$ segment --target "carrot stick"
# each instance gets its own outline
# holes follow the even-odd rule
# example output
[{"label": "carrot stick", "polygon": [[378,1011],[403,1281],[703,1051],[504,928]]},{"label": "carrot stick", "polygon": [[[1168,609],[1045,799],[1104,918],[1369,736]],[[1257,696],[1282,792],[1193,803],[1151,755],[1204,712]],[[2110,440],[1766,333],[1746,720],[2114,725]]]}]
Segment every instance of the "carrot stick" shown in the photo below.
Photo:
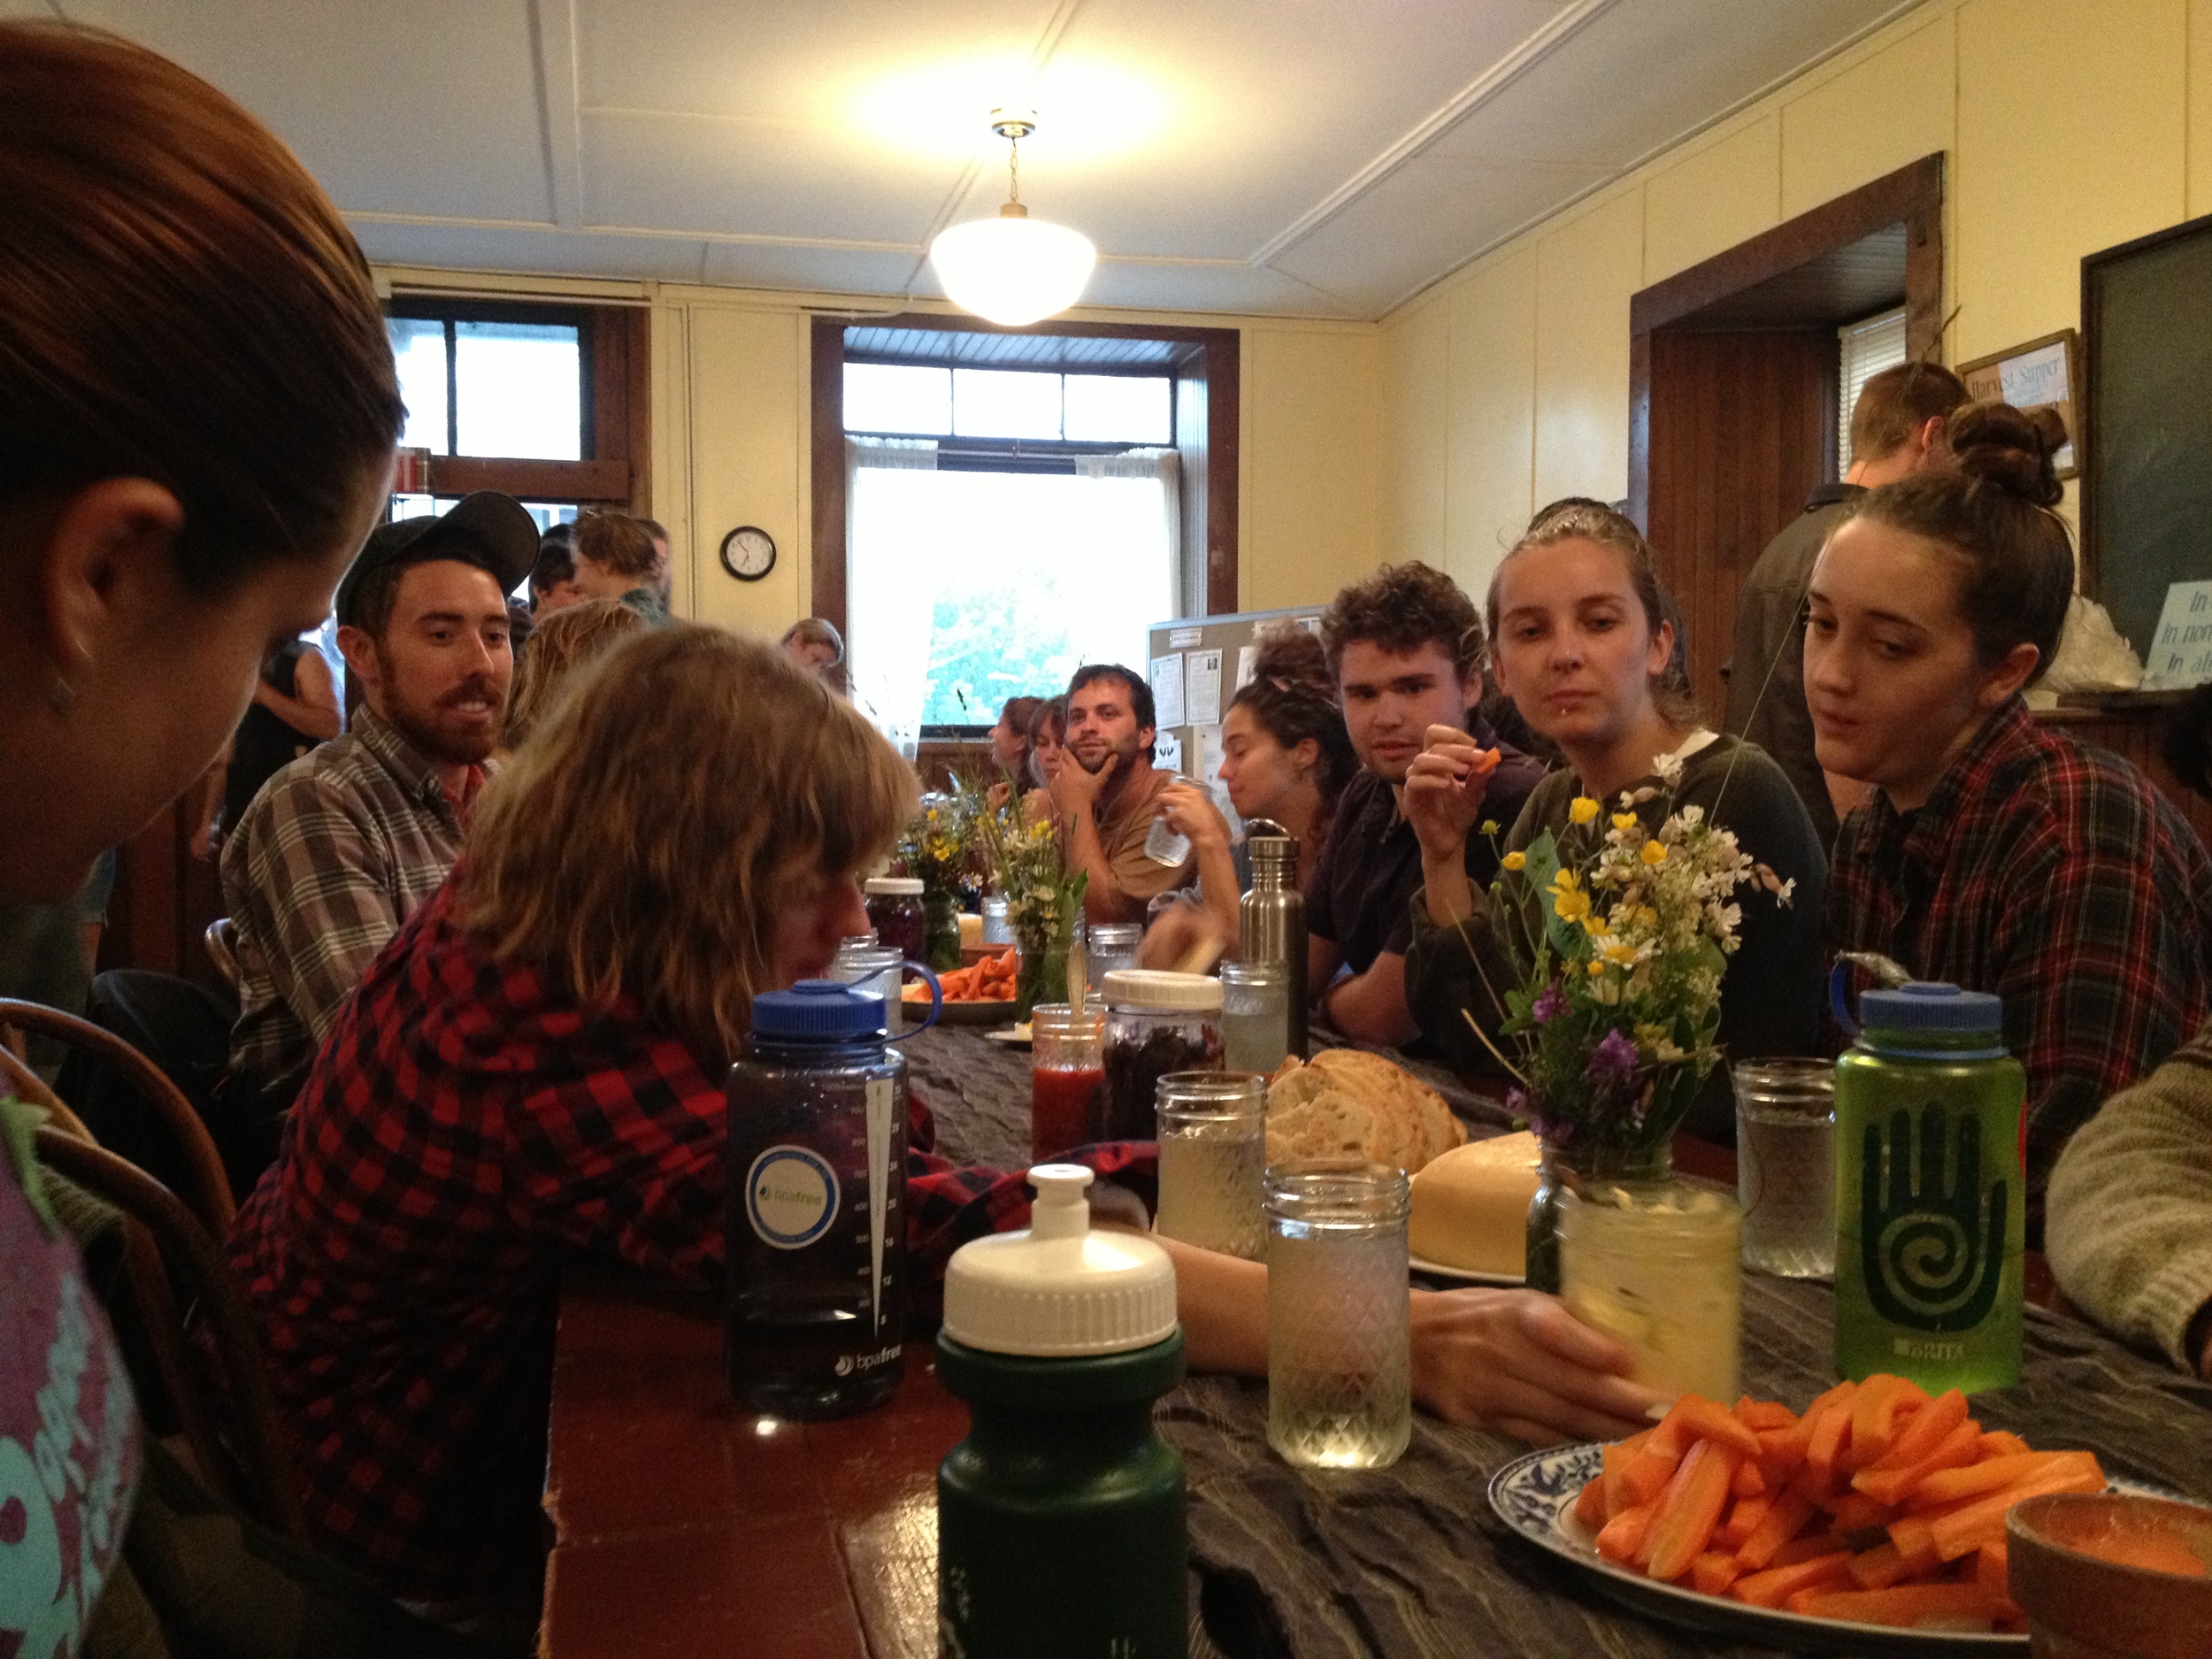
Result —
[{"label": "carrot stick", "polygon": [[1654,1514],[1653,1505],[1640,1505],[1624,1511],[1609,1522],[1595,1538],[1595,1548],[1605,1558],[1624,1564],[1631,1561],[1640,1548]]},{"label": "carrot stick", "polygon": [[1815,1588],[1798,1591],[1786,1598],[1790,1611],[1810,1617],[1903,1628],[1935,1624],[1948,1630],[1968,1623],[1993,1621],[2000,1597],[1987,1586],[1975,1583],[1900,1585],[1886,1589],[1863,1590]]},{"label": "carrot stick", "polygon": [[1957,1424],[1937,1447],[1914,1463],[1903,1467],[1862,1470],[1852,1479],[1857,1493],[1887,1506],[1902,1502],[1933,1473],[1971,1466],[1981,1436],[1978,1426],[1970,1419]]},{"label": "carrot stick", "polygon": [[1851,1555],[1847,1551],[1839,1551],[1792,1565],[1747,1574],[1731,1586],[1729,1594],[1749,1605],[1779,1609],[1794,1593],[1847,1579]]},{"label": "carrot stick", "polygon": [[1863,1589],[1884,1589],[1904,1579],[1933,1571],[1940,1563],[1931,1546],[1921,1555],[1908,1556],[1901,1552],[1893,1541],[1886,1541],[1854,1557],[1850,1571],[1852,1578]]},{"label": "carrot stick", "polygon": [[1870,1467],[1879,1471],[1909,1467],[1935,1450],[1968,1416],[1968,1404],[1963,1393],[1952,1388],[1915,1412],[1885,1454]]},{"label": "carrot stick", "polygon": [[1808,1532],[1786,1541],[1777,1551],[1770,1564],[1774,1567],[1785,1567],[1839,1551],[1851,1554],[1850,1545],[1831,1532]]},{"label": "carrot stick", "polygon": [[1671,1442],[1662,1441],[1656,1434],[1624,1465],[1620,1474],[1625,1493],[1632,1504],[1646,1504],[1655,1501],[1673,1476],[1680,1462],[1681,1451]]},{"label": "carrot stick", "polygon": [[1924,1403],[1928,1396],[1907,1379],[1885,1373],[1868,1378],[1853,1402],[1848,1466],[1855,1469],[1871,1466],[1887,1451],[1898,1434],[1898,1410],[1908,1402]]},{"label": "carrot stick", "polygon": [[1854,1418],[1854,1409],[1839,1402],[1823,1413],[1808,1444],[1807,1466],[1824,1487],[1832,1487]]},{"label": "carrot stick", "polygon": [[1778,1495],[1765,1516],[1738,1550],[1738,1558],[1746,1570],[1754,1571],[1769,1567],[1780,1546],[1798,1533],[1815,1511],[1815,1504],[1793,1490]]},{"label": "carrot stick", "polygon": [[1572,1510],[1575,1521],[1594,1533],[1601,1529],[1609,1517],[1606,1511],[1606,1495],[1608,1482],[1601,1471],[1587,1482],[1578,1497]]},{"label": "carrot stick", "polygon": [[1755,1530],[1771,1508],[1773,1500],[1763,1494],[1738,1498],[1717,1535],[1719,1541],[1732,1549],[1740,1548]]},{"label": "carrot stick", "polygon": [[1699,1555],[1692,1563],[1690,1572],[1693,1587],[1702,1594],[1717,1596],[1724,1594],[1740,1574],[1741,1570],[1732,1555],[1709,1552]]},{"label": "carrot stick", "polygon": [[1974,1573],[1975,1581],[2001,1594],[2008,1594],[2008,1563],[2007,1540],[2001,1539],[1983,1544],[1978,1550]]},{"label": "carrot stick", "polygon": [[1609,1521],[1625,1509],[1632,1506],[1621,1475],[1623,1471],[1634,1455],[1638,1442],[1632,1440],[1604,1445],[1601,1455],[1601,1476],[1604,1507],[1603,1521]]},{"label": "carrot stick", "polygon": [[1827,1506],[1832,1517],[1832,1525],[1837,1532],[1846,1532],[1885,1526],[1893,1516],[1895,1505],[1879,1501],[1865,1494],[1854,1491],[1845,1493]]},{"label": "carrot stick", "polygon": [[1663,1503],[1645,1540],[1652,1551],[1647,1568],[1651,1577],[1666,1582],[1683,1577],[1699,1555],[1704,1553],[1726,1502],[1739,1454],[1717,1440],[1705,1440],[1694,1446],[1685,1458],[1678,1481],[1681,1489],[1672,1504]]},{"label": "carrot stick", "polygon": [[1722,1406],[1697,1395],[1686,1394],[1679,1397],[1674,1409],[1689,1433],[1725,1445],[1741,1456],[1756,1458],[1761,1449],[1755,1432]]},{"label": "carrot stick", "polygon": [[1760,1463],[1754,1457],[1746,1457],[1739,1463],[1731,1489],[1739,1498],[1764,1495],[1768,1489]]},{"label": "carrot stick", "polygon": [[1798,1421],[1797,1415],[1778,1402],[1755,1400],[1746,1394],[1733,1408],[1734,1413],[1747,1426],[1756,1432],[1793,1428]]},{"label": "carrot stick", "polygon": [[2092,1459],[2087,1469],[2071,1464],[2058,1467],[1975,1502],[1932,1523],[1932,1537],[1939,1555],[1947,1562],[2005,1536],[2005,1514],[2012,1506],[2029,1498],[2060,1492],[2095,1492],[2103,1490],[2107,1481]]},{"label": "carrot stick", "polygon": [[1985,1433],[1981,1458],[1985,1461],[1998,1456],[2024,1454],[2031,1449],[2021,1437],[2004,1431],[1993,1431]]},{"label": "carrot stick", "polygon": [[2028,1452],[1932,1473],[1909,1492],[1906,1501],[1915,1510],[1994,1491],[2041,1472],[2067,1459],[2094,1463],[2093,1456],[2087,1453]]}]

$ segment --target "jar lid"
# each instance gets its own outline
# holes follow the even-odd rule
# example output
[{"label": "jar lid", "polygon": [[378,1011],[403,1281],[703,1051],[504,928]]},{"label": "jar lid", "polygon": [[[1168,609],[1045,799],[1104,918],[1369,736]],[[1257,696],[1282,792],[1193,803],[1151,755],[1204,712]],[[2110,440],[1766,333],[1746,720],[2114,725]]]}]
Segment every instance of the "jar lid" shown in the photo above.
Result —
[{"label": "jar lid", "polygon": [[1136,1233],[1092,1231],[1085,1190],[1095,1177],[1089,1168],[1073,1164],[1040,1164],[1028,1171],[1036,1192],[1029,1229],[978,1238],[956,1251],[948,1264],[944,1286],[943,1332],[971,1348],[1005,1355],[1068,1357],[1119,1353],[1165,1341],[1177,1329],[1174,1269],[1164,1249]]},{"label": "jar lid", "polygon": [[1245,844],[1248,856],[1256,862],[1282,863],[1295,860],[1300,842],[1284,826],[1271,819],[1261,818],[1245,820]]},{"label": "jar lid", "polygon": [[883,996],[834,979],[800,980],[788,990],[760,994],[752,999],[752,1028],[755,1035],[780,1040],[839,1041],[884,1034],[885,1006]]},{"label": "jar lid", "polygon": [[1987,1033],[2001,1032],[2002,1000],[1993,994],[1963,990],[1956,985],[1940,982],[1910,982],[1893,989],[1867,990],[1860,999],[1860,1017],[1863,1026],[1891,1030],[1949,1033]]},{"label": "jar lid", "polygon": [[1218,1012],[1224,1004],[1221,981],[1210,976],[1155,970],[1127,969],[1110,971],[1103,976],[1102,991],[1109,1006],[1173,1011]]},{"label": "jar lid", "polygon": [[1102,923],[1090,925],[1087,936],[1088,942],[1104,948],[1117,948],[1136,945],[1141,941],[1144,930],[1143,925],[1139,923]]},{"label": "jar lid", "polygon": [[1287,970],[1281,962],[1271,961],[1248,962],[1232,959],[1221,963],[1219,972],[1222,982],[1263,987],[1287,983]]},{"label": "jar lid", "polygon": [[864,885],[864,894],[870,896],[882,895],[918,896],[924,893],[924,884],[918,878],[879,876],[867,878]]}]

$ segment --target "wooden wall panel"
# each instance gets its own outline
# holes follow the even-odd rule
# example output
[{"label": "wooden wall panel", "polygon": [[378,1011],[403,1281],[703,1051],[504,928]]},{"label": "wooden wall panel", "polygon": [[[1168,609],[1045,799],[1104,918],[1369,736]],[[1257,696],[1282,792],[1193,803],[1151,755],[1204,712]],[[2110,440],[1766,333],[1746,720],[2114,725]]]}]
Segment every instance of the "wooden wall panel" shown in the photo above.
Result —
[{"label": "wooden wall panel", "polygon": [[1765,542],[1799,512],[1813,487],[1833,476],[1836,342],[1832,329],[1701,333],[1655,332],[1650,337],[1647,535],[1686,618],[1693,686],[1709,720],[1718,724],[1727,696],[1721,670],[1730,656],[1737,594]]}]

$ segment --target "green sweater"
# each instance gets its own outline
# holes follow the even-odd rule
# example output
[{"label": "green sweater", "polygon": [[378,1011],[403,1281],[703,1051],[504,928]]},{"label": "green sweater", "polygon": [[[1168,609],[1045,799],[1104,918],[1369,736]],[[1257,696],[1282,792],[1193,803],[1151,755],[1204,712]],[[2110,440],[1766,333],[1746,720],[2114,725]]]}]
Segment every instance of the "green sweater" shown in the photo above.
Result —
[{"label": "green sweater", "polygon": [[2131,1342],[2155,1345],[2185,1370],[2196,1371],[2200,1355],[2191,1348],[2192,1324],[2212,1310],[2212,1023],[2146,1079],[2113,1096],[2070,1141],[2054,1168],[2047,1194],[2046,1243],[2051,1265],[2067,1296],[2098,1322]]},{"label": "green sweater", "polygon": [[[1662,795],[1637,810],[1654,831],[1670,809],[1701,806],[1710,821],[1734,833],[1743,851],[1797,886],[1786,908],[1761,890],[1740,889],[1740,942],[1723,978],[1719,1041],[1733,1059],[1820,1054],[1825,976],[1819,931],[1827,861],[1790,780],[1756,745],[1723,735],[1687,758],[1673,801]],[[1406,965],[1407,1002],[1425,1037],[1449,1063],[1464,1071],[1496,1071],[1496,1061],[1467,1025],[1462,1010],[1472,1014],[1494,1035],[1503,1011],[1492,1008],[1483,981],[1500,990],[1520,984],[1527,970],[1492,924],[1487,895],[1479,894],[1465,932],[1438,927],[1427,915],[1425,891],[1412,897],[1415,933]],[[1506,851],[1523,850],[1546,830],[1563,832],[1581,785],[1570,771],[1545,777],[1507,834]],[[1734,1140],[1733,1107],[1726,1067],[1718,1066],[1683,1125],[1694,1133],[1724,1143]],[[1482,960],[1479,972],[1470,945]]]}]

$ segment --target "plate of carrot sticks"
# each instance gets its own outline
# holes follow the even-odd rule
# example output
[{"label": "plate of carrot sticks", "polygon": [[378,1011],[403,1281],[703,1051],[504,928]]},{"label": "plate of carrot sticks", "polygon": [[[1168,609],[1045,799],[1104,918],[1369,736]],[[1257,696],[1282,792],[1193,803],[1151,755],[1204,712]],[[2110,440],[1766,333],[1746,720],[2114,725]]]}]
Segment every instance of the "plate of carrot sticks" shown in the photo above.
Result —
[{"label": "plate of carrot sticks", "polygon": [[2016,1434],[1981,1428],[1955,1389],[1932,1397],[1906,1379],[1880,1374],[1826,1391],[1800,1413],[1779,1402],[1743,1398],[1732,1407],[1685,1394],[1654,1427],[1621,1442],[1549,1448],[1525,1455],[1499,1471],[1488,1488],[1492,1509],[1516,1533],[1586,1571],[1602,1593],[1636,1610],[1680,1625],[1800,1650],[2022,1654],[2026,1624],[2008,1594],[2005,1515],[2014,1503],[2047,1493],[2105,1491],[2108,1481],[2093,1453],[2032,1448]]}]

